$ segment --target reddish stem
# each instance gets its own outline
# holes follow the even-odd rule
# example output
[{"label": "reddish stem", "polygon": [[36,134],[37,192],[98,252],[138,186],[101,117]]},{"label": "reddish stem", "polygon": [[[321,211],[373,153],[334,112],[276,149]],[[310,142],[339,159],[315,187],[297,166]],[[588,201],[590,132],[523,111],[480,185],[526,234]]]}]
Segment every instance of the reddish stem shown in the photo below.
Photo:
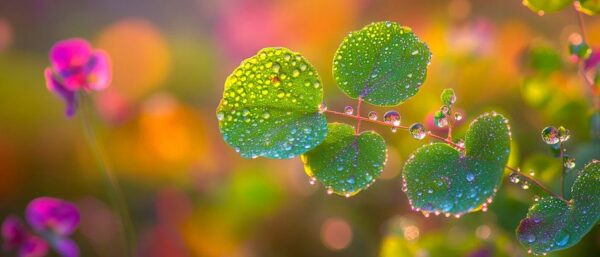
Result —
[{"label": "reddish stem", "polygon": [[[361,96],[360,95],[358,99],[357,108],[356,117],[360,117],[360,111],[361,105],[363,101],[363,97]],[[356,129],[355,134],[359,134],[360,131],[361,119],[357,119],[357,125]]]},{"label": "reddish stem", "polygon": [[519,174],[521,176],[528,180],[530,182],[536,185],[536,186],[550,195],[556,198],[561,200],[566,203],[568,204],[570,203],[561,196],[553,192],[545,186],[542,183],[531,176],[525,173],[524,173],[517,169],[513,168],[509,166],[505,166],[505,168]]},{"label": "reddish stem", "polygon": [[[592,99],[592,105],[595,110],[600,110],[600,91],[594,85],[594,81],[587,76],[584,68],[584,64],[582,59],[580,59],[579,64],[579,72],[588,88],[591,93]],[[578,24],[581,34],[583,40],[585,44],[590,45],[589,44],[585,27],[583,15],[580,10],[579,2],[575,1],[573,5],[575,11],[578,19]]]}]

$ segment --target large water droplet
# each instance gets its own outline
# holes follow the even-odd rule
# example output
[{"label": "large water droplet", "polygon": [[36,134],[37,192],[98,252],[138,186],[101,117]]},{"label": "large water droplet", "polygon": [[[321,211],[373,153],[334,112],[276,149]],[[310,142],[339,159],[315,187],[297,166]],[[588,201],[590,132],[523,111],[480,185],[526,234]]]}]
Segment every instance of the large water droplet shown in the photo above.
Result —
[{"label": "large water droplet", "polygon": [[421,123],[415,123],[410,126],[409,131],[410,135],[414,138],[418,140],[424,139],[427,133],[424,127]]},{"label": "large water droplet", "polygon": [[344,109],[344,113],[348,115],[352,115],[353,113],[353,107],[351,106],[346,106]]},{"label": "large water droplet", "polygon": [[378,115],[377,112],[373,111],[371,111],[370,113],[369,111],[368,118],[371,120],[376,120],[378,119]]},{"label": "large water droplet", "polygon": [[401,118],[400,114],[397,111],[391,110],[387,112],[386,112],[383,117],[383,121],[386,123],[391,124],[394,126],[399,126],[401,123]]},{"label": "large water droplet", "polygon": [[548,126],[542,130],[541,135],[544,142],[548,144],[555,144],[559,142],[558,130],[554,127],[552,126]]},{"label": "large water droplet", "polygon": [[454,114],[454,118],[457,122],[458,121],[462,120],[463,117],[461,113],[459,112],[455,112]]}]

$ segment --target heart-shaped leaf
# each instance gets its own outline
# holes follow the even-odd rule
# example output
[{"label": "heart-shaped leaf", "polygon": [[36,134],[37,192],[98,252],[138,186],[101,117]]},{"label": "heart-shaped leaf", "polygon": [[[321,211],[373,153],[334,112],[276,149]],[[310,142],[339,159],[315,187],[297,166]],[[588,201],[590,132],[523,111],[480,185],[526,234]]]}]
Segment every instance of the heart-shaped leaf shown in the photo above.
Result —
[{"label": "heart-shaped leaf", "polygon": [[322,102],[323,92],[321,81],[314,67],[304,58],[299,54],[284,48],[264,48],[254,56],[243,61],[226,80],[223,96],[217,110],[217,115],[221,132],[225,141],[234,148],[245,158],[254,158],[260,156],[279,159],[290,158],[301,154],[319,145],[323,140],[327,132],[327,125],[325,117],[318,112],[318,105]]},{"label": "heart-shaped leaf", "polygon": [[521,221],[517,229],[517,235],[518,239],[522,245],[536,254],[549,252],[567,248],[572,246],[581,240],[598,222],[600,218],[600,161],[593,161],[585,166],[581,174],[576,180],[571,190],[571,200],[567,203],[554,197],[545,197],[530,207],[527,217]]},{"label": "heart-shaped leaf", "polygon": [[510,153],[510,131],[508,122],[501,114],[484,114],[472,122],[467,132],[464,152],[444,143],[433,143],[419,148],[407,161],[404,166],[403,177],[403,188],[406,192],[413,209],[422,211],[426,216],[431,212],[438,214],[443,213],[447,215],[461,215],[468,212],[476,211],[490,204],[494,194],[501,183],[504,169]]},{"label": "heart-shaped leaf", "polygon": [[595,15],[599,13],[600,13],[600,0],[579,0],[580,6],[581,7],[580,10],[585,13],[589,15]]},{"label": "heart-shaped leaf", "polygon": [[387,21],[383,22],[373,23],[358,31],[351,32],[342,42],[334,57],[333,75],[341,90],[352,98],[363,97],[366,102],[376,105],[383,106],[397,105],[416,94],[425,79],[428,66],[431,56],[428,46],[415,36],[411,29],[407,27],[403,27],[396,23]]},{"label": "heart-shaped leaf", "polygon": [[546,13],[556,12],[561,10],[566,7],[572,3],[573,3],[573,0],[523,0],[523,4],[533,11],[539,14],[540,15],[542,15]]},{"label": "heart-shaped leaf", "polygon": [[380,175],[383,169],[387,156],[387,152],[384,139],[378,134],[372,131],[363,132],[357,135],[352,126],[346,124],[336,123],[332,123],[328,125],[328,132],[327,136],[321,145],[303,155],[302,159],[305,165],[305,171],[309,177],[313,178],[321,182],[328,189],[328,193],[335,193],[341,195],[350,196],[355,194],[364,189],[374,182]]}]

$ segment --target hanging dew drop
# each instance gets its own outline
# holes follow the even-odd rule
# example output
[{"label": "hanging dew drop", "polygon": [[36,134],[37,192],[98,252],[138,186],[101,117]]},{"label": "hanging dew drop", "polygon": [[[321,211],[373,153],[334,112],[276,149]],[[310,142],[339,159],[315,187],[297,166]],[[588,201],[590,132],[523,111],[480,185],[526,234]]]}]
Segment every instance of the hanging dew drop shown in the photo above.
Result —
[{"label": "hanging dew drop", "polygon": [[395,126],[391,128],[391,132],[394,133],[398,132],[397,131],[397,126],[396,128]]},{"label": "hanging dew drop", "polygon": [[420,140],[426,137],[426,131],[424,127],[421,123],[415,123],[410,126],[409,131],[410,135],[414,138],[418,140]]},{"label": "hanging dew drop", "polygon": [[354,111],[352,106],[346,106],[344,109],[344,113],[348,115],[352,115],[353,114],[353,110]]},{"label": "hanging dew drop", "polygon": [[383,117],[383,121],[386,123],[391,124],[394,126],[399,126],[401,123],[401,118],[400,114],[397,111],[391,110],[387,112],[386,112]]},{"label": "hanging dew drop", "polygon": [[322,114],[323,113],[327,111],[327,105],[324,103],[320,103],[322,104],[319,104],[318,108],[318,112]]},{"label": "hanging dew drop", "polygon": [[510,182],[516,184],[520,182],[520,177],[518,173],[514,172],[510,174],[509,177]]},{"label": "hanging dew drop", "polygon": [[463,117],[461,113],[459,112],[455,112],[454,114],[454,118],[457,122],[458,121],[462,120]]},{"label": "hanging dew drop", "polygon": [[558,133],[559,141],[562,142],[566,142],[570,137],[570,130],[565,128],[566,127],[560,126],[558,129]]},{"label": "hanging dew drop", "polygon": [[370,113],[369,111],[368,118],[371,120],[376,120],[378,119],[378,115],[377,112],[373,111],[371,111]]},{"label": "hanging dew drop", "polygon": [[572,169],[574,168],[576,164],[575,162],[575,158],[568,155],[564,155],[566,156],[563,156],[563,163],[564,167],[568,169]]},{"label": "hanging dew drop", "polygon": [[441,111],[437,111],[434,116],[434,123],[436,126],[437,127],[442,128],[448,125],[448,122],[446,114],[445,114]]},{"label": "hanging dew drop", "polygon": [[548,126],[542,130],[541,135],[544,142],[548,144],[554,144],[558,143],[560,139],[559,138],[558,131],[555,127],[551,126]]}]

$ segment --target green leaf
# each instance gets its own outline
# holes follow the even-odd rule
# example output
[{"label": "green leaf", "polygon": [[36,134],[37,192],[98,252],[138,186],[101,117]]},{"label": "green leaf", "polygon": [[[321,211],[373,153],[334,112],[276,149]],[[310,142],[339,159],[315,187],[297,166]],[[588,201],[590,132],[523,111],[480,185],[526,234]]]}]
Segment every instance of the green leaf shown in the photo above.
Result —
[{"label": "green leaf", "polygon": [[592,161],[583,169],[582,173],[576,180],[572,188],[571,193],[572,199],[567,203],[559,199],[552,197],[545,197],[530,207],[529,211],[526,218],[521,220],[516,232],[518,239],[523,246],[537,254],[550,252],[571,247],[581,240],[598,222],[600,218],[600,161]]},{"label": "green leaf", "polygon": [[432,212],[438,214],[443,213],[447,215],[461,215],[465,213],[476,211],[487,206],[492,200],[494,195],[501,183],[504,169],[510,153],[510,131],[507,120],[501,115],[493,113],[482,115],[471,123],[466,135],[465,150],[460,150],[444,143],[433,143],[419,148],[407,161],[404,166],[403,177],[404,187],[413,209],[423,212],[426,216]]},{"label": "green leaf", "polygon": [[327,125],[325,117],[318,112],[318,105],[322,102],[323,90],[321,81],[314,67],[304,58],[299,54],[284,48],[266,48],[261,50],[254,56],[244,60],[226,80],[223,97],[217,109],[217,115],[221,132],[225,141],[245,158],[253,158],[261,156],[278,159],[291,158],[306,152],[320,144],[324,139],[327,132]]},{"label": "green leaf", "polygon": [[562,10],[573,2],[573,0],[523,0],[523,4],[533,11],[541,15],[548,13],[556,12]]},{"label": "green leaf", "polygon": [[456,96],[454,90],[451,88],[447,88],[443,90],[440,96],[441,101],[444,105],[448,106],[452,106],[455,102],[456,100]]},{"label": "green leaf", "polygon": [[415,36],[411,29],[407,27],[403,27],[396,23],[387,21],[383,22],[373,23],[358,31],[351,32],[342,42],[334,57],[333,75],[337,83],[344,93],[355,99],[362,96],[367,103],[384,106],[398,105],[417,93],[425,79],[431,56],[428,46]]},{"label": "green leaf", "polygon": [[599,13],[600,13],[600,0],[579,0],[581,8],[579,9],[584,13],[585,13],[589,15],[595,15]]},{"label": "green leaf", "polygon": [[323,143],[314,149],[301,156],[305,166],[305,171],[308,176],[319,181],[328,189],[328,193],[335,193],[339,195],[351,196],[366,188],[376,180],[380,175],[383,169],[387,156],[387,151],[384,139],[378,134],[372,131],[366,131],[359,134],[355,134],[354,128],[350,125],[338,123],[330,123],[328,126],[328,134]]}]

